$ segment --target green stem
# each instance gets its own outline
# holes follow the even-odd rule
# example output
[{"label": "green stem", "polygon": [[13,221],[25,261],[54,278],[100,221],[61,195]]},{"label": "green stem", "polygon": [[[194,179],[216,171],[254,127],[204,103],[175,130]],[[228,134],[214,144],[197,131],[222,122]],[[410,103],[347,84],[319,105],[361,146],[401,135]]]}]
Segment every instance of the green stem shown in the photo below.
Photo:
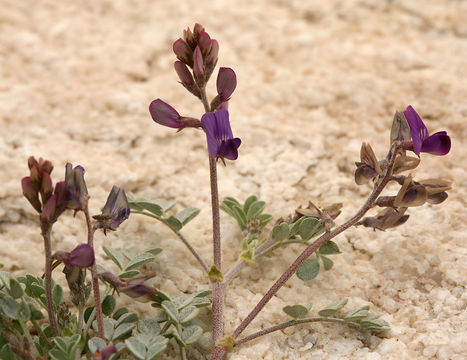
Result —
[{"label": "green stem", "polygon": [[264,335],[277,331],[290,327],[306,323],[317,322],[325,322],[342,323],[346,322],[342,319],[336,318],[332,318],[314,317],[316,318],[311,318],[292,320],[261,330],[248,336],[244,337],[240,339],[235,342],[235,346],[240,345]]},{"label": "green stem", "polygon": [[45,262],[44,285],[45,289],[46,297],[47,308],[52,335],[55,337],[60,335],[54,308],[52,292],[52,262],[51,239],[51,234],[52,226],[50,223],[47,227],[43,233],[45,256]]}]

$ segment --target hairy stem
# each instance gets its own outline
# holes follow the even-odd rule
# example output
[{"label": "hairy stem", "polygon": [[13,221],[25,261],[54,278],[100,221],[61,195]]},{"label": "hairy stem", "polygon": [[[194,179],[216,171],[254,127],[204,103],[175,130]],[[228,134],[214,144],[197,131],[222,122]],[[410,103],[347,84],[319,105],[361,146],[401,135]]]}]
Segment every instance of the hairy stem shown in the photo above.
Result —
[{"label": "hairy stem", "polygon": [[51,240],[50,236],[52,228],[52,225],[50,224],[43,233],[45,256],[45,269],[44,284],[46,296],[47,309],[48,313],[51,330],[54,337],[59,335],[59,329],[57,323],[53,301],[52,290],[52,261]]},{"label": "hairy stem", "polygon": [[[378,181],[369,197],[362,207],[357,212],[357,213],[344,223],[330,231],[326,232],[306,248],[272,286],[254,308],[240,324],[235,330],[233,334],[234,340],[238,337],[259,313],[269,301],[312,253],[319,249],[323,244],[332,239],[359,221],[373,205],[375,201],[391,178],[392,170],[400,145],[394,145],[391,151],[391,157],[383,177]],[[212,360],[220,360],[225,356],[226,350],[221,347],[215,347],[219,349],[213,352],[216,356],[213,355]]]},{"label": "hairy stem", "polygon": [[314,318],[309,318],[293,320],[288,321],[268,328],[261,330],[250,335],[242,338],[236,341],[234,346],[237,346],[245,343],[267,334],[284,329],[289,327],[306,323],[317,322],[326,322],[341,323],[345,323],[344,319],[334,318],[330,318],[316,317]]},{"label": "hairy stem", "polygon": [[[100,296],[98,279],[97,272],[96,264],[95,262],[91,268],[92,285],[95,303],[96,317],[98,328],[98,333],[99,337],[104,339],[104,334],[103,317],[101,301]],[[84,210],[88,232],[88,245],[94,249],[93,241],[94,237],[94,233],[96,229],[92,227],[91,219],[88,206],[86,204],[85,210]]]}]

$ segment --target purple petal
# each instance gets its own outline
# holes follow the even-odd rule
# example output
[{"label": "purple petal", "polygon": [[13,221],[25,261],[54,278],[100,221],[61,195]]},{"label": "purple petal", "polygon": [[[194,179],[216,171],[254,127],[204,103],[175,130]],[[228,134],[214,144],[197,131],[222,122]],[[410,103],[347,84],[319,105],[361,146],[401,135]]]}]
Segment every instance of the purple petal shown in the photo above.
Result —
[{"label": "purple petal", "polygon": [[208,149],[209,156],[213,158],[217,157],[218,150],[217,131],[217,124],[215,114],[210,112],[203,115],[201,119],[202,126],[206,133]]},{"label": "purple petal", "polygon": [[219,147],[218,156],[224,158],[226,158],[230,160],[236,160],[238,157],[238,150],[237,150],[241,142],[242,141],[238,138],[234,138],[236,139],[229,139],[225,141],[222,141],[221,145]]},{"label": "purple petal", "polygon": [[218,139],[223,140],[231,139],[233,138],[233,134],[230,125],[229,118],[229,114],[227,110],[218,110],[218,111],[214,113],[217,123],[217,133]]},{"label": "purple petal", "polygon": [[182,84],[187,85],[189,86],[194,85],[194,81],[193,77],[188,68],[184,63],[180,61],[176,61],[174,64],[175,71],[176,71]]},{"label": "purple petal", "polygon": [[219,70],[217,80],[217,91],[222,101],[227,101],[235,90],[237,83],[235,72],[230,68],[225,67],[221,67]]},{"label": "purple petal", "polygon": [[105,346],[96,352],[95,357],[94,355],[94,360],[107,360],[110,358],[112,354],[117,353],[118,351],[117,347],[113,344],[111,344],[106,346]]},{"label": "purple petal", "polygon": [[195,78],[200,78],[204,77],[204,69],[203,58],[201,50],[199,46],[197,46],[194,51],[193,58],[193,71]]},{"label": "purple petal", "polygon": [[70,252],[66,259],[63,260],[64,263],[71,266],[75,266],[83,268],[92,266],[95,260],[94,253],[92,247],[86,244],[78,245],[74,250]]},{"label": "purple petal", "polygon": [[445,155],[450,152],[451,145],[451,141],[445,130],[434,134],[425,139],[421,147],[421,151],[435,155],[439,155],[440,156]]},{"label": "purple petal", "polygon": [[419,155],[421,151],[423,141],[428,138],[429,134],[427,129],[417,112],[413,108],[410,104],[404,112],[404,114],[409,125],[411,132],[412,139],[414,151],[415,154]]},{"label": "purple petal", "polygon": [[21,182],[23,194],[26,198],[31,204],[34,208],[36,210],[41,213],[41,204],[39,200],[37,187],[31,182],[30,177],[24,177]]},{"label": "purple petal", "polygon": [[194,65],[193,64],[192,55],[192,51],[190,47],[183,39],[179,38],[178,40],[174,42],[173,46],[173,50],[178,59],[183,62],[190,66]]},{"label": "purple petal", "polygon": [[154,121],[164,126],[175,128],[180,128],[184,127],[183,123],[179,121],[181,117],[177,111],[171,106],[160,99],[155,99],[157,100],[152,101],[149,107],[150,113]]}]

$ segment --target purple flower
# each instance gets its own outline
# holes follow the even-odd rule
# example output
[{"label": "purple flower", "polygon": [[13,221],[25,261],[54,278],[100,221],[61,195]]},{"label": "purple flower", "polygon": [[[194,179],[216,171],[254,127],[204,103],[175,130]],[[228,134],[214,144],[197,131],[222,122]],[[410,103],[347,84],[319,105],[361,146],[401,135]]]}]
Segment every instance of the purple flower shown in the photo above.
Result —
[{"label": "purple flower", "polygon": [[424,152],[436,155],[445,155],[450,151],[451,143],[450,137],[448,136],[446,131],[438,132],[430,136],[425,125],[416,111],[409,105],[404,112],[405,117],[409,125],[411,133],[414,153],[419,156],[420,152]]},{"label": "purple flower", "polygon": [[113,354],[118,352],[118,351],[117,347],[113,344],[109,344],[109,345],[102,347],[99,351],[98,349],[94,355],[93,360],[108,360],[111,356]]},{"label": "purple flower", "polygon": [[99,227],[104,229],[104,233],[107,230],[116,230],[121,223],[129,217],[130,213],[130,209],[127,198],[125,194],[124,190],[116,186],[113,186],[102,211],[102,214],[100,215],[93,216],[94,219],[98,220]]},{"label": "purple flower", "polygon": [[230,68],[226,67],[220,67],[219,70],[217,80],[217,91],[221,101],[228,101],[235,89],[237,84],[236,75],[234,71]]},{"label": "purple flower", "polygon": [[53,257],[57,260],[61,261],[67,265],[70,266],[82,268],[90,267],[94,264],[95,260],[93,248],[86,244],[80,244],[75,249],[70,252],[57,251]]},{"label": "purple flower", "polygon": [[180,129],[185,126],[181,121],[181,117],[179,113],[171,106],[160,99],[155,99],[157,100],[152,101],[149,107],[150,114],[155,122],[168,127]]},{"label": "purple flower", "polygon": [[209,156],[213,158],[226,158],[232,160],[236,160],[238,156],[238,148],[242,141],[238,138],[233,138],[233,136],[229,121],[229,114],[227,110],[219,110],[214,113],[209,112],[203,115],[201,122],[206,133]]},{"label": "purple flower", "polygon": [[84,178],[84,168],[81,166],[76,166],[74,169],[71,163],[67,163],[66,166],[65,179],[67,192],[66,197],[66,207],[70,209],[79,210],[83,210],[86,208],[88,199],[88,193]]}]

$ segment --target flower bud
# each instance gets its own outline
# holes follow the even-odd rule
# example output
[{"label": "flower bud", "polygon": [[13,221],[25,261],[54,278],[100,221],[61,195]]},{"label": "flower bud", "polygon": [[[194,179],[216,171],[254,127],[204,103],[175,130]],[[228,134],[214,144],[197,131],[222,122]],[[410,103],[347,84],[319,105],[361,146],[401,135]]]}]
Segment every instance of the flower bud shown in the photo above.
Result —
[{"label": "flower bud", "polygon": [[415,169],[419,164],[421,159],[417,158],[408,156],[398,156],[395,161],[393,168],[393,174],[399,174],[406,171]]},{"label": "flower bud", "polygon": [[49,173],[43,171],[42,176],[41,187],[40,191],[41,195],[42,203],[45,203],[49,199],[52,194],[54,189],[53,186],[52,180]]},{"label": "flower bud", "polygon": [[39,194],[38,190],[36,186],[32,181],[31,183],[30,177],[24,177],[21,182],[23,194],[29,202],[30,202],[34,209],[40,213],[42,210],[42,206],[39,200]]},{"label": "flower bud", "polygon": [[187,66],[182,62],[177,60],[174,64],[175,71],[176,71],[179,77],[181,84],[190,92],[197,97],[201,99],[201,95],[199,87],[197,86],[191,73]]},{"label": "flower bud", "polygon": [[76,211],[81,210],[85,210],[87,206],[88,196],[87,188],[85,183],[84,176],[84,168],[81,166],[76,166],[74,169],[71,163],[67,163],[66,166],[65,179],[67,192],[66,197],[66,208],[72,209]]},{"label": "flower bud", "polygon": [[387,229],[399,226],[403,224],[409,219],[409,215],[403,215],[408,208],[400,208],[396,209],[392,208],[387,208],[379,212],[376,216],[370,217],[365,217],[360,221],[355,224],[358,225],[362,225],[366,227],[369,227],[383,231]]},{"label": "flower bud", "polygon": [[183,39],[180,38],[174,42],[173,46],[173,50],[178,59],[182,62],[191,67],[193,67],[193,53],[191,48],[190,47]]},{"label": "flower bud", "polygon": [[202,31],[199,36],[198,43],[198,47],[199,45],[202,54],[204,58],[210,53],[211,49],[211,39],[209,35],[204,31]]},{"label": "flower bud", "polygon": [[394,201],[394,207],[415,207],[423,205],[427,200],[427,192],[424,186],[419,184],[414,183],[411,176],[408,176],[405,180]]},{"label": "flower bud", "polygon": [[355,181],[359,186],[365,183],[369,180],[374,178],[379,175],[382,175],[382,171],[381,166],[376,157],[372,149],[370,144],[362,143],[360,155],[361,161],[355,163],[357,167],[355,174]]},{"label": "flower bud", "polygon": [[236,87],[237,83],[236,76],[235,72],[230,68],[226,67],[220,67],[219,70],[216,84],[217,86],[217,90],[219,97],[222,102],[229,100]]},{"label": "flower bud", "polygon": [[406,119],[402,112],[396,111],[393,122],[391,130],[390,139],[390,145],[395,141],[407,141],[411,140],[411,135],[410,128]]},{"label": "flower bud", "polygon": [[161,125],[173,128],[179,129],[184,127],[184,124],[180,121],[181,117],[177,111],[171,106],[160,99],[155,99],[157,100],[152,101],[149,107],[150,114],[155,122]]},{"label": "flower bud", "polygon": [[93,216],[94,219],[98,220],[98,226],[104,230],[104,234],[108,230],[116,230],[121,223],[129,217],[130,213],[130,209],[127,198],[125,194],[124,190],[116,186],[113,186],[102,211],[102,214],[100,215]]},{"label": "flower bud", "polygon": [[201,51],[199,46],[197,46],[194,51],[193,56],[193,72],[196,83],[202,89],[205,85],[205,76],[203,59]]},{"label": "flower bud", "polygon": [[427,179],[418,182],[424,186],[427,192],[427,202],[434,205],[441,203],[449,197],[446,191],[451,190],[451,183],[448,181],[437,179]]}]

